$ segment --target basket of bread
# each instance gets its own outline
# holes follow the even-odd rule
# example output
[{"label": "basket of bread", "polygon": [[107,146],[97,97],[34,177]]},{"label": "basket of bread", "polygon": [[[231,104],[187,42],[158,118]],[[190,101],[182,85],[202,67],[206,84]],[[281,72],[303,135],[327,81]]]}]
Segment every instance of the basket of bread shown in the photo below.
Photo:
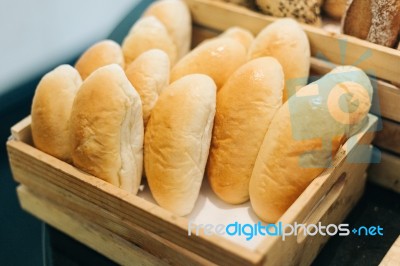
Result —
[{"label": "basket of bread", "polygon": [[[83,53],[74,65],[62,65],[43,76],[36,89],[32,104],[31,115],[14,126],[7,147],[14,179],[20,184],[17,190],[22,208],[115,261],[124,264],[140,261],[144,264],[190,264],[257,265],[310,264],[322,246],[338,230],[332,230],[327,234],[314,234],[308,225],[337,228],[362,195],[372,151],[371,143],[377,128],[377,117],[369,112],[375,110],[377,90],[386,90],[389,82],[377,81],[381,74],[390,81],[398,80],[398,72],[385,61],[395,62],[400,56],[384,48],[374,55],[374,63],[367,60],[353,66],[348,62],[358,54],[328,63],[315,58],[319,48],[328,59],[336,55],[333,42],[340,38],[313,27],[302,24],[291,18],[270,18],[240,6],[208,0],[161,0],[148,6],[126,34],[121,44],[111,40],[104,40],[94,44]],[[360,51],[364,41],[350,39],[347,52]],[[291,233],[286,230],[296,223],[304,225],[299,232]],[[271,234],[268,228],[279,230]]]}]

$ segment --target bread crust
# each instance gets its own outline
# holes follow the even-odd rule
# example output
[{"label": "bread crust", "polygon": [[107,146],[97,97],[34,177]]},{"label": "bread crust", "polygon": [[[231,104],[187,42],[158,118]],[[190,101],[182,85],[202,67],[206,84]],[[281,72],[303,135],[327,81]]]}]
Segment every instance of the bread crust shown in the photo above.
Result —
[{"label": "bread crust", "polygon": [[[275,223],[300,195],[314,178],[318,176],[329,164],[339,148],[355,130],[367,117],[372,97],[372,87],[368,77],[360,70],[354,67],[346,67],[334,70],[319,80],[302,88],[279,109],[272,121],[259,151],[251,177],[249,189],[251,202],[254,211],[260,219],[270,223]],[[360,109],[354,112],[353,103],[358,101]],[[345,104],[340,104],[339,98],[346,99]],[[349,92],[353,97],[341,98]]]},{"label": "bread crust", "polygon": [[76,62],[75,67],[80,74],[83,80],[84,80],[94,71],[100,67],[111,64],[117,64],[124,68],[125,66],[123,54],[120,45],[115,42],[111,40],[105,40],[97,43],[93,45],[84,52]]},{"label": "bread crust", "polygon": [[250,61],[242,66],[232,74],[221,90],[217,93],[217,107],[209,158],[207,166],[207,174],[211,187],[218,197],[228,203],[235,204],[243,203],[249,199],[249,181],[259,149],[273,117],[282,103],[282,98],[284,79],[282,68],[277,60],[271,57],[261,57]]},{"label": "bread crust", "polygon": [[186,215],[191,212],[197,199],[204,174],[211,139],[212,127],[215,113],[216,97],[216,85],[210,77],[200,74],[190,74],[170,84],[160,96],[152,112],[145,134],[145,147],[144,151],[146,175],[152,195],[160,206],[178,215]]},{"label": "bread crust", "polygon": [[73,103],[75,96],[81,85],[82,81],[80,76],[76,69],[68,65],[61,65],[45,75],[39,83],[36,89],[32,104],[31,111],[32,122],[31,124],[33,143],[38,149],[66,162],[72,162],[71,156],[69,138],[70,127],[69,122]]},{"label": "bread crust", "polygon": [[267,26],[257,35],[250,48],[249,53],[249,58],[251,59],[264,56],[270,56],[276,58],[282,66],[285,77],[285,89],[283,95],[283,101],[285,102],[290,96],[292,92],[289,92],[289,86],[293,92],[295,87],[301,87],[307,84],[310,66],[310,45],[307,37],[304,31],[298,23],[294,20],[289,18],[281,19]]},{"label": "bread crust", "polygon": [[142,173],[143,161],[143,121],[140,97],[130,83],[119,65],[113,64],[98,69],[85,80],[74,101],[71,117],[71,137],[72,157],[74,165],[80,169],[127,191],[135,194],[139,187]]},{"label": "bread crust", "polygon": [[203,42],[181,59],[171,70],[171,82],[179,79],[187,75],[196,73],[208,75],[213,79],[217,86],[217,88],[221,88],[230,75],[239,67],[246,62],[246,49],[240,42],[231,38],[216,38]]}]

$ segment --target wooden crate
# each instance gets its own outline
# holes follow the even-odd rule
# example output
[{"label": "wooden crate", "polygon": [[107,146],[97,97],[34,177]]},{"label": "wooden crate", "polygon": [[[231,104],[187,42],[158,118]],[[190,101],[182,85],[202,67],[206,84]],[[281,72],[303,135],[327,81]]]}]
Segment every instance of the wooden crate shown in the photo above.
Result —
[{"label": "wooden crate", "polygon": [[[373,165],[369,173],[371,181],[395,191],[399,191],[400,181],[399,169],[400,161],[400,89],[392,84],[400,84],[400,51],[379,45],[347,35],[327,32],[323,29],[308,25],[302,25],[310,42],[312,59],[311,64],[311,69],[314,74],[324,75],[337,65],[350,64],[359,67],[370,74],[372,83],[375,88],[371,112],[383,118],[382,127],[374,144],[379,148],[383,148],[382,157],[382,163]],[[194,23],[201,27],[200,39],[205,36],[210,36],[233,26],[239,26],[248,29],[255,35],[267,25],[278,19],[230,3],[211,0],[185,0],[192,11]],[[392,165],[395,169],[389,169]],[[205,29],[209,30],[208,34]]]},{"label": "wooden crate", "polygon": [[[221,237],[200,235],[188,237],[188,218],[179,217],[144,199],[126,192],[36,149],[32,145],[29,116],[12,128],[12,138],[6,143],[14,178],[20,185],[17,190],[22,208],[115,261],[125,265],[136,261],[146,265],[160,264],[191,265],[219,264],[228,265],[263,265],[310,264],[329,238],[325,236],[303,237],[292,236],[283,241],[279,238],[267,238],[252,251]],[[315,179],[280,219],[281,223],[340,223],[354,206],[363,193],[366,177],[367,164],[351,164],[351,158],[371,155],[364,149],[358,149],[358,144],[370,144],[377,126],[377,118],[369,114],[369,122],[365,129],[350,140],[339,151],[334,162],[334,167],[328,169]],[[195,27],[193,42],[199,42],[230,26],[236,25],[245,27],[256,33],[274,19],[228,4],[205,0],[186,0],[191,9],[195,24],[202,28]],[[349,57],[345,62],[356,60],[367,44],[377,52],[373,54],[374,63],[364,61],[360,66],[365,69],[377,66],[379,77],[391,81],[399,81],[398,71],[394,68],[386,65],[396,63],[400,55],[385,48],[349,37],[348,44]],[[342,36],[333,35],[309,26],[304,26],[311,43],[313,55],[321,51],[335,63],[341,63],[334,59],[340,54],[335,44]],[[379,81],[378,92],[389,100],[400,96],[394,87],[387,82]],[[313,69],[321,74],[330,70],[321,61],[313,60]],[[395,114],[393,120],[400,121],[400,117]],[[387,114],[394,114],[388,107]],[[400,108],[397,104],[393,104],[393,108]]]},{"label": "wooden crate", "polygon": [[[131,260],[139,260],[146,264],[158,262],[178,265],[187,264],[203,265],[212,263],[230,265],[259,265],[263,264],[274,265],[293,263],[309,264],[329,237],[318,236],[302,238],[292,236],[283,241],[279,238],[267,238],[254,250],[246,249],[222,237],[201,235],[188,237],[188,220],[184,217],[179,217],[154,204],[83,172],[70,165],[40,151],[32,146],[30,130],[30,118],[28,117],[12,128],[12,138],[6,143],[13,175],[16,181],[20,183],[18,194],[22,208],[57,228],[119,263],[126,264]],[[365,150],[358,149],[356,143],[369,144],[372,140],[377,122],[376,116],[370,115],[368,126],[344,145],[338,153],[334,162],[335,167],[330,168],[316,178],[298,199],[279,220],[284,224],[297,222],[308,223],[340,223],[352,208],[361,196],[364,188],[367,164],[351,164],[348,159],[354,156],[359,158]]]}]

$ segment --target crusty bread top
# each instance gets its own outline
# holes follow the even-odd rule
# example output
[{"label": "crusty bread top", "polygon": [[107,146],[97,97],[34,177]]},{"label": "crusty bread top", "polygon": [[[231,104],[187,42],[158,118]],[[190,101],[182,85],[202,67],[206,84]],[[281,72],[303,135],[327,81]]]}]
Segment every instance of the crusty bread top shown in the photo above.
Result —
[{"label": "crusty bread top", "polygon": [[74,165],[83,170],[93,175],[130,192],[136,193],[138,188],[142,172],[143,126],[141,101],[139,96],[126,77],[121,67],[115,64],[98,68],[85,80],[74,101],[71,117],[71,133],[72,155]]},{"label": "crusty bread top", "polygon": [[171,64],[175,63],[177,59],[177,49],[164,24],[160,22],[160,20],[153,16],[147,16],[139,19],[132,27],[130,31],[124,40],[122,45],[122,49],[124,56],[126,65],[128,65],[138,57],[142,53],[148,50],[153,49],[160,49],[167,53],[170,59]]},{"label": "crusty bread top", "polygon": [[75,67],[80,74],[83,80],[84,80],[94,71],[100,67],[111,64],[119,64],[123,69],[125,64],[122,51],[120,45],[115,42],[111,40],[105,40],[97,43],[92,46],[85,51],[80,57],[77,61]]},{"label": "crusty bread top", "polygon": [[246,49],[246,51],[248,51],[254,39],[254,37],[252,33],[248,30],[240,27],[238,27],[234,26],[236,27],[231,27],[224,31],[219,37],[225,37],[232,38],[240,42]]},{"label": "crusty bread top", "polygon": [[244,46],[237,40],[230,38],[217,38],[209,40],[203,42],[181,59],[171,70],[171,82],[172,82],[186,75],[196,73],[208,75],[213,79],[217,86],[217,88],[221,88],[229,76],[240,66],[246,61],[246,51]]},{"label": "crusty bread top", "polygon": [[157,49],[151,49],[141,54],[127,67],[126,74],[129,80],[141,97],[142,102],[144,125],[146,126],[152,110],[158,98],[158,96],[169,84],[170,68],[170,64],[168,56],[164,51]]},{"label": "crusty bread top", "polygon": [[212,143],[207,168],[207,173],[212,190],[225,202],[236,204],[243,203],[249,199],[248,188],[250,178],[259,149],[273,117],[275,113],[281,105],[284,82],[284,78],[282,68],[277,60],[271,57],[261,57],[250,61],[243,65],[232,74],[217,95],[217,108],[214,125]]},{"label": "crusty bread top", "polygon": [[62,65],[43,76],[36,89],[32,104],[31,114],[32,116],[32,122],[31,126],[34,145],[39,149],[64,161],[71,162],[70,146],[69,141],[69,122],[72,106],[75,96],[81,85],[82,81],[80,76],[76,69],[68,65]]},{"label": "crusty bread top", "polygon": [[216,85],[210,77],[200,74],[190,74],[170,84],[160,96],[150,118],[145,135],[145,170],[152,194],[159,205],[179,215],[186,215],[192,210],[198,196],[204,173],[210,144],[216,101]]},{"label": "crusty bread top", "polygon": [[271,56],[277,59],[282,66],[285,77],[285,88],[283,96],[283,101],[286,101],[290,95],[294,93],[294,88],[304,86],[307,82],[309,74],[310,64],[310,47],[308,39],[304,31],[298,23],[294,20],[289,18],[281,19],[267,26],[257,35],[250,48],[249,53],[249,59],[265,56]]},{"label": "crusty bread top", "polygon": [[150,5],[146,11],[144,12],[143,16],[155,16],[160,21],[164,24],[174,43],[177,49],[177,59],[182,58],[185,54],[189,52],[191,40],[192,24],[191,19],[190,12],[187,6],[184,1],[180,0],[160,0],[162,1],[157,1]]},{"label": "crusty bread top", "polygon": [[[352,119],[356,122],[363,121],[366,117],[369,109],[363,107],[370,106],[371,98],[363,95],[372,93],[372,87],[368,78],[364,72],[354,67],[345,67],[333,70],[322,78],[302,88],[280,108],[271,123],[259,152],[250,181],[250,197],[253,208],[257,215],[265,221],[275,223],[297,198],[313,179],[327,167],[339,148],[346,140],[359,126],[351,123]],[[360,109],[354,114],[352,96],[358,100]],[[363,100],[369,101],[364,105]],[[348,91],[354,95],[347,95]]]}]

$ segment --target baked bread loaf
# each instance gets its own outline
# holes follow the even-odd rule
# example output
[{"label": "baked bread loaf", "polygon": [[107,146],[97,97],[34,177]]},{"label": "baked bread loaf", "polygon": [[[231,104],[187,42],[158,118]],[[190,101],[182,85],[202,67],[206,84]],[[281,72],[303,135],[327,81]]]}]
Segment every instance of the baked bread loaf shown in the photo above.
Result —
[{"label": "baked bread loaf", "polygon": [[72,67],[68,65],[61,65],[45,75],[38,84],[33,99],[31,111],[31,127],[34,146],[40,150],[66,162],[71,162],[71,156],[69,138],[70,129],[69,122],[73,102],[76,94],[81,85],[82,81],[78,72]]},{"label": "baked bread loaf", "polygon": [[179,79],[189,74],[193,74],[198,73],[208,75],[213,79],[217,86],[217,88],[221,88],[229,76],[241,65],[246,62],[246,49],[240,42],[231,38],[216,38],[214,39],[208,40],[201,43],[178,62],[171,70],[171,82]]},{"label": "baked bread loaf", "polygon": [[80,169],[132,193],[137,193],[141,180],[143,164],[143,140],[144,136],[142,110],[140,97],[128,80],[122,68],[118,65],[112,64],[100,68],[93,72],[83,83],[77,94],[72,108],[71,119],[71,145],[73,164]]},{"label": "baked bread loaf", "polygon": [[177,49],[165,26],[154,16],[147,16],[138,20],[132,27],[130,31],[123,41],[122,48],[125,60],[125,64],[128,65],[138,57],[142,53],[148,50],[153,49],[158,49],[162,50],[168,54],[170,61],[173,66],[177,58]]},{"label": "baked bread loaf", "polygon": [[249,182],[256,158],[260,147],[274,114],[282,104],[282,98],[284,79],[282,68],[277,60],[271,57],[261,57],[250,61],[242,66],[233,73],[217,94],[217,106],[209,158],[207,166],[207,175],[212,189],[220,199],[228,203],[235,204],[243,203],[249,199]]},{"label": "baked bread loaf", "polygon": [[124,69],[124,59],[122,51],[120,45],[115,42],[111,40],[105,40],[97,43],[92,46],[82,54],[75,64],[75,68],[77,69],[81,76],[84,81],[93,71],[94,71],[100,67],[114,63],[119,65]]},{"label": "baked bread loaf", "polygon": [[378,44],[390,47],[394,47],[398,42],[398,38],[400,31],[400,0],[350,0],[347,10],[342,23],[342,29],[343,33]]},{"label": "baked bread loaf", "polygon": [[254,37],[252,33],[246,29],[239,27],[238,27],[234,26],[236,27],[231,27],[226,30],[221,34],[220,33],[219,37],[224,37],[232,38],[240,42],[246,49],[246,51],[248,51],[254,39]]},{"label": "baked bread loaf", "polygon": [[163,23],[172,39],[177,49],[177,59],[181,58],[190,51],[191,37],[192,25],[190,12],[187,6],[184,1],[180,0],[161,0],[155,2],[149,6],[147,10],[144,12],[143,16],[155,16],[159,21]]},{"label": "baked bread loaf", "polygon": [[305,189],[313,179],[319,175],[331,162],[333,157],[339,148],[354,131],[354,127],[359,128],[359,124],[366,120],[372,97],[372,87],[366,73],[354,67],[339,67],[318,80],[302,88],[279,109],[272,121],[259,151],[251,177],[249,189],[251,204],[258,217],[269,223],[275,223]]},{"label": "baked bread loaf", "polygon": [[299,1],[281,0],[256,0],[256,4],[262,12],[268,15],[276,17],[288,17],[293,18],[302,23],[317,25],[321,25],[320,10],[322,0],[303,0]]},{"label": "baked bread loaf", "polygon": [[335,19],[339,19],[343,16],[346,11],[347,4],[347,0],[325,0],[322,7],[323,11],[329,16]]},{"label": "baked bread loaf", "polygon": [[281,19],[267,26],[257,35],[250,48],[249,53],[250,59],[265,56],[271,56],[277,59],[282,66],[285,78],[285,89],[283,93],[283,101],[285,102],[294,92],[296,87],[301,87],[307,84],[310,66],[310,47],[308,39],[305,33],[299,24],[295,20],[288,18],[284,19]]},{"label": "baked bread loaf", "polygon": [[152,195],[160,206],[178,215],[186,215],[191,212],[197,199],[204,174],[211,138],[216,102],[216,85],[210,77],[200,74],[191,74],[170,84],[160,96],[152,112],[145,134],[145,146],[144,150],[146,175]]},{"label": "baked bread loaf", "polygon": [[167,54],[161,50],[157,49],[151,49],[141,54],[129,65],[125,71],[128,79],[139,94],[142,102],[144,126],[146,127],[149,118],[152,110],[157,100],[159,95],[169,84],[170,70],[170,62]]}]

